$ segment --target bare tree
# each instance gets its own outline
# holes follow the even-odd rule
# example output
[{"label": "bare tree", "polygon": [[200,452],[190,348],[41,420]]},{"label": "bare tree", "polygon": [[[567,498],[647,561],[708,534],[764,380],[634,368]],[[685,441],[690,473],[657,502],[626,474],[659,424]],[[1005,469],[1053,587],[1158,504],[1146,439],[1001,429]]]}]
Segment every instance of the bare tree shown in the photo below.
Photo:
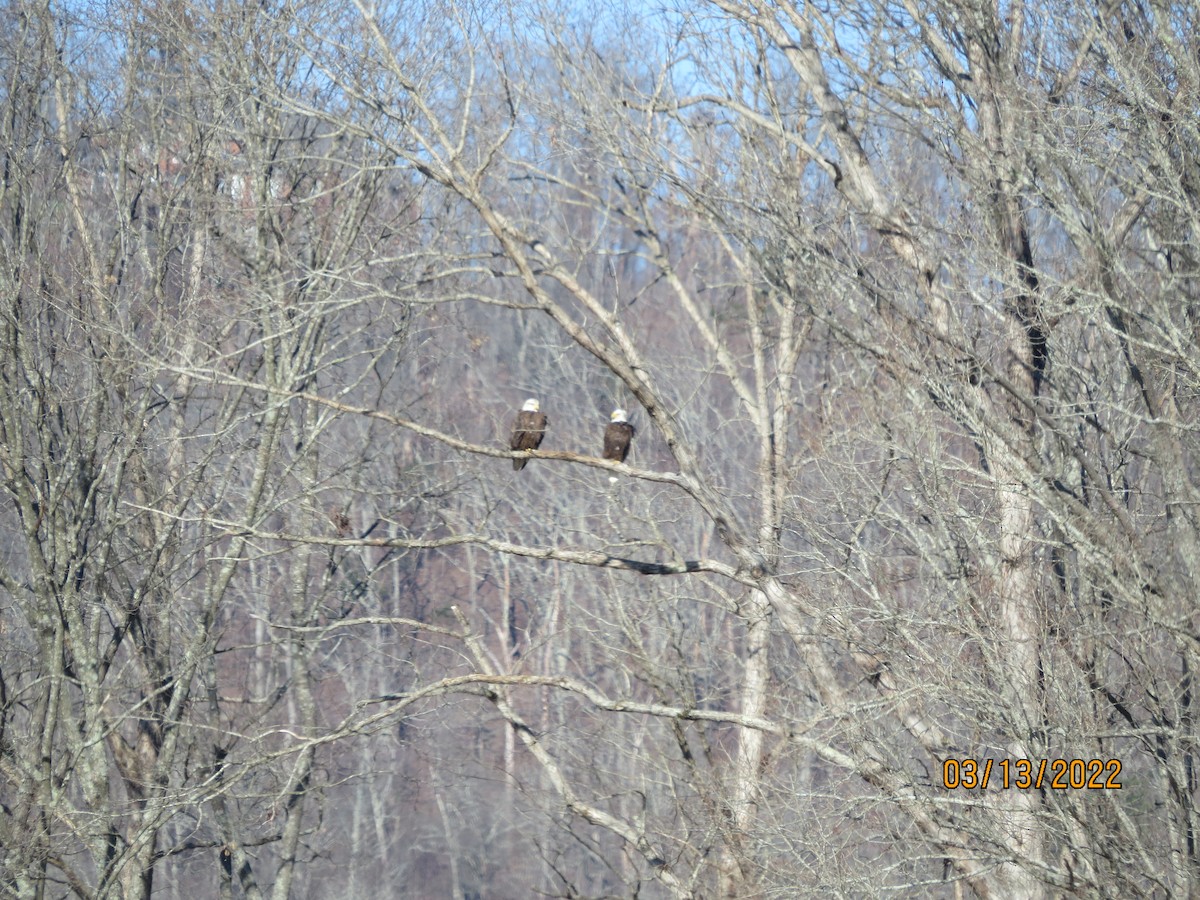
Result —
[{"label": "bare tree", "polygon": [[198,7],[170,12],[128,8],[103,23],[20,3],[6,9],[5,174],[2,290],[4,298],[0,439],[4,493],[3,817],[4,889],[31,898],[64,889],[78,896],[150,897],[156,871],[199,852],[208,862],[210,890],[225,870],[249,897],[264,891],[249,847],[271,844],[267,882],[276,896],[290,896],[295,866],[313,852],[303,842],[321,777],[317,761],[321,660],[304,630],[270,630],[275,625],[306,626],[346,610],[325,551],[254,543],[249,534],[265,522],[303,521],[305,530],[341,530],[342,506],[373,455],[369,445],[346,452],[334,416],[287,399],[298,390],[333,383],[341,391],[378,391],[404,342],[402,305],[382,298],[364,275],[380,242],[395,248],[412,222],[407,186],[391,181],[370,148],[337,146],[337,136],[268,102],[281,85],[312,91],[274,20],[266,29],[256,13],[218,17]]},{"label": "bare tree", "polygon": [[[0,643],[0,880],[11,895],[144,896],[193,884],[233,894],[390,893],[727,896],[902,892],[957,896],[1188,896],[1196,885],[1193,589],[1198,569],[1194,251],[1197,62],[1191,9],[929,3],[749,4],[728,0],[665,11],[446,2],[399,6],[126,9],[102,27],[85,13],[12,4],[4,47],[3,330],[0,358]],[[528,395],[550,416],[546,440],[514,474],[506,431]],[[601,459],[601,431],[614,407],[628,409],[638,434],[624,464]]]},{"label": "bare tree", "polygon": [[[1189,802],[1178,807],[1179,854],[1159,856],[1139,838],[1142,878],[1132,877],[1100,830],[1134,840],[1134,819],[1115,794],[1003,790],[965,797],[940,784],[944,763],[972,759],[1120,759],[1131,776],[1177,754],[1142,744],[1135,703],[1096,667],[1096,653],[1114,662],[1130,651],[1103,637],[1115,603],[1166,629],[1188,606],[1167,573],[1128,512],[1134,490],[1118,485],[1097,459],[1136,442],[1134,420],[1163,421],[1154,403],[1116,432],[1106,418],[1129,401],[1120,385],[1147,384],[1122,315],[1077,313],[1080,292],[1115,295],[1111,257],[1136,270],[1145,239],[1147,167],[1128,179],[1118,168],[1084,204],[1070,194],[1113,168],[1086,155],[1114,145],[1072,146],[1061,134],[1094,135],[1093,68],[1129,48],[1101,46],[1098,27],[1079,34],[1053,11],[1002,13],[957,6],[830,9],[716,3],[712,17],[663,18],[644,67],[620,35],[648,32],[632,15],[606,32],[545,17],[549,59],[519,60],[496,48],[502,43],[470,9],[448,9],[444,20],[461,30],[453,56],[470,76],[447,82],[429,68],[417,80],[399,55],[403,24],[363,9],[367,54],[382,67],[406,129],[394,152],[473,213],[494,249],[462,244],[459,258],[480,257],[478,289],[455,287],[443,296],[540,311],[600,367],[590,378],[635,399],[666,457],[633,476],[672,484],[671,501],[710,522],[721,552],[707,561],[664,540],[677,569],[583,549],[569,553],[463,534],[498,551],[659,572],[710,571],[736,587],[727,598],[742,635],[721,648],[742,671],[727,714],[740,723],[719,802],[720,853],[670,859],[638,828],[639,814],[590,804],[505,693],[494,697],[570,811],[621,840],[670,892],[686,894],[713,857],[727,894],[814,877],[772,857],[764,826],[786,794],[771,791],[763,773],[843,772],[842,790],[883,810],[845,848],[869,855],[873,829],[910,835],[891,863],[904,884],[947,878],[941,859],[978,894],[1151,890],[1157,882],[1185,891]],[[1100,334],[1117,334],[1130,379],[1096,378]],[[1144,667],[1177,685],[1156,696],[1189,697],[1185,647],[1174,665],[1156,652]],[[1187,445],[1176,418],[1158,464],[1186,472]],[[1157,474],[1142,456],[1138,472],[1190,496],[1190,476]],[[1191,521],[1162,507],[1180,549],[1189,555]],[[779,673],[768,660],[772,622],[790,641]],[[766,752],[763,734],[788,734],[797,746]],[[1096,406],[1097,379],[1122,393]],[[1076,260],[1106,259],[1093,280]],[[1146,722],[1186,722],[1173,698],[1172,712]],[[1166,327],[1180,305],[1166,300],[1160,316]],[[1174,783],[1190,784],[1185,750]],[[475,668],[499,679],[480,649]],[[820,849],[818,871],[843,848]],[[676,699],[667,720],[690,708]],[[772,701],[782,717],[765,724]]]}]

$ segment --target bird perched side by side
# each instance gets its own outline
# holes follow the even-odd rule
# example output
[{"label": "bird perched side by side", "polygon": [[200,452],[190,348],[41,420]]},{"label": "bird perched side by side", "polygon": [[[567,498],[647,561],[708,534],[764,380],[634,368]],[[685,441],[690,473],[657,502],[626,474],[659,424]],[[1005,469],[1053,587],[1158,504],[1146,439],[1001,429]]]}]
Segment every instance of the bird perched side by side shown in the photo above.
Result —
[{"label": "bird perched side by side", "polygon": [[[547,416],[540,412],[540,404],[536,398],[526,400],[518,414],[513,426],[509,449],[516,451],[536,450],[543,440],[548,422]],[[521,471],[529,460],[526,458],[513,458],[513,471]]]},{"label": "bird perched side by side", "polygon": [[[619,462],[624,462],[628,454],[631,441],[635,434],[635,429],[628,421],[626,411],[619,408],[613,411],[610,417],[610,422],[605,430],[604,437],[603,458]],[[610,476],[610,482],[615,482],[616,478]]]}]

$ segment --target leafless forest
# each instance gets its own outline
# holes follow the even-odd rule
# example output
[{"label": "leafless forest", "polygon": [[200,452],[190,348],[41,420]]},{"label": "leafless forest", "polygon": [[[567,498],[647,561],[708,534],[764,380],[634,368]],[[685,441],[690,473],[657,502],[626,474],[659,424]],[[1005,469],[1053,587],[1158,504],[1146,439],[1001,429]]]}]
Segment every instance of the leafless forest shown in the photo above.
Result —
[{"label": "leafless forest", "polygon": [[[1196,897],[1200,892],[1196,670],[1200,663],[1200,7],[1152,0],[717,0],[655,4],[433,0],[358,4],[0,0],[0,896],[19,898],[381,898]],[[546,440],[518,473],[508,446],[515,412],[532,396],[550,420]],[[618,406],[638,430],[625,464],[601,459],[603,429]]]}]

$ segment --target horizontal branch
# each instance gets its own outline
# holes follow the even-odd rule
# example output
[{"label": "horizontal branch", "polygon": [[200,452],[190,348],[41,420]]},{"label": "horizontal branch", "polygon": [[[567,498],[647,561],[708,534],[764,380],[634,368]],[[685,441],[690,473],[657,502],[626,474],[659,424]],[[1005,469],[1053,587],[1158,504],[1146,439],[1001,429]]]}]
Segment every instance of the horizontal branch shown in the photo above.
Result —
[{"label": "horizontal branch", "polygon": [[635,713],[670,719],[723,723],[756,730],[782,737],[789,736],[788,729],[773,720],[724,710],[711,710],[611,698],[593,687],[575,679],[563,676],[473,673],[466,675],[446,678],[427,686],[412,694],[400,693],[359,701],[359,708],[375,703],[398,701],[407,706],[413,699],[428,697],[431,693],[452,692],[471,685],[549,687],[580,695],[596,708],[614,712]]},{"label": "horizontal branch", "polygon": [[266,617],[251,613],[250,618],[264,623],[268,628],[301,633],[324,633],[334,630],[369,625],[398,626],[453,637],[461,638],[462,634],[456,629],[433,625],[419,620],[403,617],[381,616],[372,616],[338,619],[323,625],[305,626],[271,621]]},{"label": "horizontal branch", "polygon": [[[355,538],[312,535],[260,530],[237,522],[222,520],[207,516],[202,520],[226,530],[228,535],[284,543],[339,547],[371,547],[420,550],[435,549],[464,545],[480,546],[497,552],[534,559],[553,560],[588,566],[629,571],[644,575],[671,575],[705,573],[720,575],[747,585],[754,585],[753,579],[742,575],[739,569],[729,564],[706,558],[668,563],[652,562],[617,556],[598,550],[529,546],[471,533],[454,534],[436,538],[372,537]],[[138,509],[164,515],[160,510],[128,504]],[[188,521],[201,521],[194,517]]]},{"label": "horizontal branch", "polygon": [[543,450],[513,451],[471,442],[386,412],[366,407],[354,406],[304,391],[292,396],[336,410],[380,420],[439,442],[452,448],[478,455],[504,459],[536,459],[569,461],[597,468],[610,470],[642,480],[674,485],[694,496],[695,486],[692,480],[684,474],[641,469],[611,460],[570,451]]},{"label": "horizontal branch", "polygon": [[[658,718],[732,725],[765,733],[813,751],[826,761],[848,771],[877,776],[887,770],[881,764],[851,750],[839,750],[831,744],[806,734],[802,729],[765,717],[718,709],[708,709],[614,698],[579,680],[564,676],[553,676],[476,672],[458,676],[446,677],[406,692],[399,692],[360,700],[355,704],[358,712],[380,703],[388,706],[357,720],[351,715],[329,732],[320,736],[306,738],[287,728],[274,728],[267,734],[285,734],[307,744],[326,744],[354,734],[361,734],[387,721],[419,701],[446,694],[467,693],[479,694],[479,687],[548,687],[579,695],[597,709],[613,712],[646,715]],[[284,756],[297,751],[298,747],[291,747],[273,752],[271,756]]]}]

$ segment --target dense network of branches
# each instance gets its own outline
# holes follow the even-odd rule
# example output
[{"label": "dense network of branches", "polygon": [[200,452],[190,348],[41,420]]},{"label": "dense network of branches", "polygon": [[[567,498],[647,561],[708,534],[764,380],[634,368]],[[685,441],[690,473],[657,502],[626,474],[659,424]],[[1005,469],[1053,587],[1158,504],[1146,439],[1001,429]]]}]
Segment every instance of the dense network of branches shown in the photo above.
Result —
[{"label": "dense network of branches", "polygon": [[[1193,672],[1200,663],[1200,314],[1196,241],[1200,220],[1200,21],[1190,5],[933,0],[677,4],[425,3],[65,4],[12,0],[0,6],[0,896],[22,897],[726,896],[1183,897],[1200,893]],[[550,422],[540,443],[510,439],[518,408],[533,396]],[[605,426],[620,407],[636,431],[626,458],[605,449]]]}]

